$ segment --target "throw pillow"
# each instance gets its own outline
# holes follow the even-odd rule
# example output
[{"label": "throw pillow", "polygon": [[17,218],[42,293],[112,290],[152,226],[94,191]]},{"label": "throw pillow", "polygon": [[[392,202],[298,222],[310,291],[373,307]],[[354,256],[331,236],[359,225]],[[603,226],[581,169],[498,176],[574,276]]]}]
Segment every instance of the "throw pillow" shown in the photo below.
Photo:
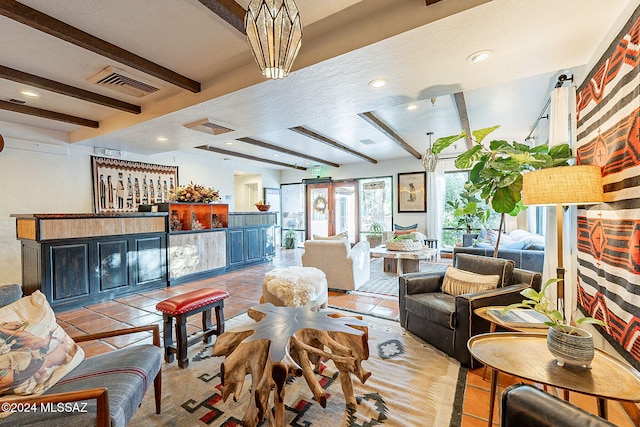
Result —
[{"label": "throw pillow", "polygon": [[396,224],[394,224],[394,231],[398,232],[399,231],[408,231],[410,232],[417,231],[418,225],[416,222],[415,224],[408,226],[403,226]]},{"label": "throw pillow", "polygon": [[455,296],[459,295],[487,290],[496,288],[500,279],[500,275],[483,275],[462,270],[452,267],[448,267],[446,271],[442,287],[442,292]]},{"label": "throw pillow", "polygon": [[314,234],[313,235],[313,240],[348,240],[348,233],[345,231],[332,236],[322,236]]},{"label": "throw pillow", "polygon": [[2,400],[10,400],[12,395],[41,395],[65,375],[81,363],[84,357],[84,352],[57,323],[55,316],[45,297],[39,290],[32,294],[0,309],[0,395],[4,395]]}]

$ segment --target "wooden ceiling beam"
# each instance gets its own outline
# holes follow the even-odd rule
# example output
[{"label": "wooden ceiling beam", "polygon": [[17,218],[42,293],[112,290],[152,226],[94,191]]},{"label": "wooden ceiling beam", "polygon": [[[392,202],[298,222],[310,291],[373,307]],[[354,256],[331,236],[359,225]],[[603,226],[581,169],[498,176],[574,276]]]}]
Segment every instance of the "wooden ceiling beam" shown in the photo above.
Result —
[{"label": "wooden ceiling beam", "polygon": [[0,14],[30,27],[108,58],[131,67],[174,85],[193,92],[200,92],[201,88],[200,83],[157,64],[67,24],[59,20],[13,0],[2,0],[0,4]]},{"label": "wooden ceiling beam", "polygon": [[338,142],[317,133],[307,128],[300,126],[297,127],[289,128],[291,130],[307,137],[318,141],[328,145],[334,148],[341,150],[374,164],[378,161],[370,157]]},{"label": "wooden ceiling beam", "polygon": [[244,142],[256,146],[280,152],[294,156],[303,158],[334,167],[340,167],[339,164],[298,152],[281,147],[261,141],[252,138],[246,137],[241,138],[237,138],[238,141]]},{"label": "wooden ceiling beam", "polygon": [[242,158],[259,162],[272,164],[280,166],[287,167],[299,170],[307,170],[307,168],[302,166],[288,164],[286,163],[270,160],[232,151],[206,145],[196,147],[196,148],[230,156]]},{"label": "wooden ceiling beam", "polygon": [[95,128],[99,128],[99,122],[75,116],[55,112],[38,108],[6,101],[0,100],[0,109],[6,110],[47,119],[69,123],[87,127]]},{"label": "wooden ceiling beam", "polygon": [[199,2],[205,6],[233,27],[243,34],[246,34],[244,24],[244,19],[246,12],[239,4],[232,0],[199,0]]},{"label": "wooden ceiling beam", "polygon": [[104,106],[135,114],[141,114],[141,107],[137,105],[132,104],[82,89],[24,72],[0,65],[0,77],[9,80],[41,89],[46,90]]},{"label": "wooden ceiling beam", "polygon": [[390,127],[371,112],[366,112],[358,114],[358,115],[393,141],[399,145],[417,159],[421,159],[423,155],[390,128]]},{"label": "wooden ceiling beam", "polygon": [[429,6],[436,3],[440,2],[442,0],[425,0],[426,4],[426,6]]},{"label": "wooden ceiling beam", "polygon": [[471,149],[473,146],[473,142],[471,138],[472,133],[471,132],[467,109],[465,100],[463,92],[454,93],[454,102],[456,106],[462,129],[466,132],[468,138],[465,138],[467,149]]}]

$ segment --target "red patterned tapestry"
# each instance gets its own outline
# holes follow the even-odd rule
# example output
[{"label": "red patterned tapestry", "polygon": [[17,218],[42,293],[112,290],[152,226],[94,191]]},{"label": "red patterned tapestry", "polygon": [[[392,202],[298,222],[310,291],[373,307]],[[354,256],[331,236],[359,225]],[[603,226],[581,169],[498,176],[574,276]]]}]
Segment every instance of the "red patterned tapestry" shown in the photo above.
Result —
[{"label": "red patterned tapestry", "polygon": [[640,369],[640,64],[639,58],[640,34],[640,10],[639,6],[577,92],[578,127],[576,152],[579,164],[595,164],[602,167],[606,203],[578,210],[578,304],[585,313],[606,321],[608,326],[602,330],[607,338],[636,368]]}]

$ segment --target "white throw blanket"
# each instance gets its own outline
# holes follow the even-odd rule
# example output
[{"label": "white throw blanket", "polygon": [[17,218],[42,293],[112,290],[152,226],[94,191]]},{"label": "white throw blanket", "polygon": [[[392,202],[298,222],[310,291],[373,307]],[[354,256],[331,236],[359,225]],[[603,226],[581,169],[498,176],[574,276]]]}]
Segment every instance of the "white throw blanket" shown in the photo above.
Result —
[{"label": "white throw blanket", "polygon": [[319,269],[312,267],[286,267],[275,269],[265,274],[264,281],[268,292],[280,299],[286,306],[293,307],[300,307],[310,302],[317,300],[326,287],[326,278],[324,273]]}]

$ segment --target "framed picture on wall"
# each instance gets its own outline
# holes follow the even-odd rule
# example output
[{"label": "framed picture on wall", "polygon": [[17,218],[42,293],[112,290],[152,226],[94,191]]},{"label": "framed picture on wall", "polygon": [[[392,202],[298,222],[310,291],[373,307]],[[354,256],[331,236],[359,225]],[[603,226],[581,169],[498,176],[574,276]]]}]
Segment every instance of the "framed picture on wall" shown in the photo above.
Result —
[{"label": "framed picture on wall", "polygon": [[413,172],[411,173],[398,173],[398,213],[409,212],[426,212],[426,172]]},{"label": "framed picture on wall", "polygon": [[92,156],[93,192],[95,213],[117,212],[137,212],[140,205],[150,205],[168,201],[168,194],[178,186],[178,167],[152,164]]}]

